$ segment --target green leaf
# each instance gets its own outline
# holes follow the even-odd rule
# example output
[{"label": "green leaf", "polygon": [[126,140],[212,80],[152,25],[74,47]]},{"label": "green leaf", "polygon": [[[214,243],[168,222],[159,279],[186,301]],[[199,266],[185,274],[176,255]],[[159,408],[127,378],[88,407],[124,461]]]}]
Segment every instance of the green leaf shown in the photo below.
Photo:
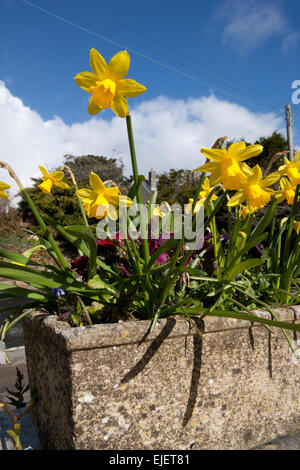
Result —
[{"label": "green leaf", "polygon": [[173,238],[166,240],[160,247],[156,249],[154,253],[152,255],[147,266],[147,271],[148,273],[152,266],[160,255],[163,253],[168,251],[174,247],[178,242],[178,240],[176,239],[171,239]]},{"label": "green leaf", "polygon": [[[79,238],[68,233],[67,233],[65,229],[59,225],[55,225],[55,229],[68,241],[72,244],[86,256],[89,258],[90,256],[90,250],[86,244]],[[115,271],[113,271],[111,267],[98,258],[96,258],[96,264],[105,270],[111,273],[114,277],[119,278],[119,277]]]},{"label": "green leaf", "polygon": [[255,322],[271,326],[277,327],[294,331],[300,331],[300,324],[284,322],[280,321],[262,318],[255,315],[251,315],[249,314],[230,311],[222,310],[214,310],[210,313],[208,309],[204,309],[204,314],[210,316],[214,316],[228,318],[234,318],[242,320],[246,320],[250,322]]},{"label": "green leaf", "polygon": [[16,287],[9,284],[1,283],[0,284],[0,292],[8,295],[13,297],[17,297],[29,299],[44,300],[45,300],[49,297],[46,294],[24,288]]},{"label": "green leaf", "polygon": [[212,219],[222,205],[224,201],[226,198],[228,191],[225,191],[214,203],[214,208],[212,212],[210,213],[209,217],[205,220],[204,225],[204,232],[206,229],[209,225]]},{"label": "green leaf", "polygon": [[129,192],[128,193],[128,197],[133,200],[136,196],[137,193],[139,189],[142,184],[142,183],[145,179],[145,176],[143,175],[139,175],[137,184],[136,186],[134,182]]},{"label": "green leaf", "polygon": [[264,262],[265,261],[257,258],[252,258],[254,259],[248,259],[240,263],[227,271],[223,276],[223,280],[233,281],[236,279],[237,275],[241,273],[246,270],[256,267],[261,266]]},{"label": "green leaf", "polygon": [[89,280],[87,284],[90,289],[94,289],[98,290],[105,289],[109,292],[116,293],[116,290],[111,286],[107,284],[102,280],[98,274],[93,277],[93,278]]},{"label": "green leaf", "polygon": [[5,258],[12,261],[13,262],[25,265],[32,265],[39,266],[39,264],[33,261],[21,254],[16,253],[4,250],[0,250],[0,257]]},{"label": "green leaf", "polygon": [[33,268],[29,268],[24,266],[13,265],[2,261],[0,261],[0,276],[10,279],[20,281],[35,287],[47,287],[51,289],[56,288],[64,288],[65,290],[70,286],[82,287],[82,284],[75,280],[73,276],[67,272],[63,272],[60,274],[51,273],[49,272],[39,271]]},{"label": "green leaf", "polygon": [[270,223],[273,219],[275,216],[275,214],[278,202],[274,199],[266,214],[260,219],[249,238],[248,242],[254,237],[256,237],[260,235]]},{"label": "green leaf", "polygon": [[80,225],[69,226],[65,227],[65,231],[84,241],[88,246],[90,251],[88,271],[88,279],[90,279],[94,276],[96,271],[97,249],[96,239],[90,229],[90,228]]},{"label": "green leaf", "polygon": [[267,232],[255,237],[250,237],[246,243],[245,244],[242,250],[239,251],[233,259],[231,263],[232,264],[234,264],[237,259],[241,258],[244,254],[249,252],[249,250],[266,239],[268,235],[268,233]]}]

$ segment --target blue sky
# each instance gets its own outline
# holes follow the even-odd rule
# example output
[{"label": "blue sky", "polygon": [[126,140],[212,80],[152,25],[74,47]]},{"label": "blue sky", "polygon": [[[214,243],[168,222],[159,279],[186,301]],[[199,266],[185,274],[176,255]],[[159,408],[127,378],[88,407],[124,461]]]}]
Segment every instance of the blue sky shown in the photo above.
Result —
[{"label": "blue sky", "polygon": [[[292,91],[291,85],[294,80],[300,80],[300,33],[299,26],[300,5],[297,0],[237,0],[185,1],[169,0],[100,2],[95,0],[2,0],[0,7],[1,17],[0,40],[0,78],[4,91],[9,97],[12,108],[2,121],[6,126],[15,113],[26,112],[27,121],[33,118],[44,128],[54,130],[46,135],[50,141],[57,139],[57,132],[65,135],[63,142],[70,142],[76,124],[89,133],[96,120],[104,129],[120,129],[109,109],[92,119],[87,113],[88,95],[75,84],[73,78],[78,72],[89,70],[89,49],[96,48],[107,60],[119,50],[127,49],[132,57],[128,77],[133,78],[147,87],[146,93],[129,101],[130,110],[143,111],[143,117],[151,124],[173,106],[193,104],[194,108],[181,108],[183,113],[188,109],[186,121],[182,124],[183,140],[195,129],[195,121],[203,123],[202,134],[215,126],[220,135],[231,133],[230,139],[255,138],[277,129],[284,132],[284,105],[291,102]],[[300,105],[292,105],[295,143],[300,143],[297,129],[300,125]],[[74,150],[83,151],[83,146],[69,145],[64,153]],[[168,165],[178,166],[180,162],[166,158],[165,169]],[[233,127],[227,128],[234,112],[238,118]],[[124,157],[125,149],[117,143],[116,153]],[[144,124],[137,118],[137,126],[145,137]],[[197,117],[194,104],[202,102]],[[11,129],[6,133],[12,136],[17,129]],[[59,158],[58,154],[50,160],[54,162]],[[159,132],[153,128],[151,134]]]}]

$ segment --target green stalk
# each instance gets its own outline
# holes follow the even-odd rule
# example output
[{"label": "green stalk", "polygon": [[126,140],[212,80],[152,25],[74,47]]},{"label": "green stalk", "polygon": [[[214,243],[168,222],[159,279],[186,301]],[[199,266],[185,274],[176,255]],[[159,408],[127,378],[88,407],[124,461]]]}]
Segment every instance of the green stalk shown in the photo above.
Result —
[{"label": "green stalk", "polygon": [[44,233],[44,234],[51,245],[61,265],[64,269],[69,269],[69,267],[68,263],[61,252],[56,243],[52,235],[48,229],[44,221],[40,215],[38,211],[29,194],[25,188],[24,189],[23,187],[22,192],[36,219]]},{"label": "green stalk", "polygon": [[[222,275],[221,274],[220,267],[221,269],[221,263],[219,259],[219,249],[221,248],[221,244],[220,239],[217,235],[217,230],[215,216],[214,214],[211,221],[211,229],[213,237],[214,253],[215,260],[217,267],[216,275],[217,275],[218,280],[220,280]],[[209,212],[209,216],[212,212],[211,209],[213,209],[211,202],[209,208],[207,208]]]},{"label": "green stalk", "polygon": [[[264,307],[271,315],[272,319],[275,318],[275,320],[279,322],[280,321],[278,317],[274,311],[269,305],[253,296],[247,292],[246,295],[246,296],[250,298]],[[294,354],[296,355],[296,352],[293,346],[289,336],[287,334],[285,330],[281,328],[281,330],[291,349]],[[237,287],[235,283],[231,283],[234,284],[236,288],[241,294],[245,295],[245,292],[241,289],[238,287]]]},{"label": "green stalk", "polygon": [[[67,165],[63,165],[61,168],[61,171],[66,170],[67,170],[70,176],[76,192],[78,191],[78,186],[74,175],[72,171]],[[78,198],[79,205],[83,220],[85,226],[89,228],[89,226],[85,211],[81,200],[76,193],[77,200]]]},{"label": "green stalk", "polygon": [[[134,180],[137,190],[136,196],[138,204],[141,205],[143,204],[142,199],[140,188],[138,185],[138,178],[139,176],[135,148],[134,141],[131,118],[129,112],[126,117],[126,122],[130,151],[132,167]],[[141,212],[140,216],[141,220],[142,242],[143,254],[146,266],[150,258],[148,242],[148,238],[146,221],[144,218],[144,214]]]},{"label": "green stalk", "polygon": [[[79,206],[83,220],[85,226],[89,228],[89,224],[86,215],[81,199],[77,196],[76,195],[79,205]],[[76,182],[74,185],[76,193],[78,191],[78,187]]]}]

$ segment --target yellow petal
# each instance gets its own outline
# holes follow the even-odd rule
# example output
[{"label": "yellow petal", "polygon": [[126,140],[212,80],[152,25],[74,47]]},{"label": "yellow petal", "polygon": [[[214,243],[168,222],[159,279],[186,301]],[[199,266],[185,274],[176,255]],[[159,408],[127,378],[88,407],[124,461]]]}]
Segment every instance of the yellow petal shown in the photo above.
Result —
[{"label": "yellow petal", "polygon": [[119,207],[130,207],[133,203],[133,201],[128,197],[124,195],[119,195],[119,199],[118,204]]},{"label": "yellow petal", "polygon": [[215,168],[215,164],[214,162],[211,162],[207,163],[199,167],[192,171],[210,172],[214,170]]},{"label": "yellow petal", "polygon": [[81,199],[86,200],[91,200],[93,201],[95,199],[96,195],[94,191],[89,189],[88,189],[83,188],[76,191],[76,195]]},{"label": "yellow petal", "polygon": [[117,187],[109,187],[111,188],[106,188],[105,195],[108,201],[114,205],[118,205],[119,203],[119,195],[120,197],[119,188]]},{"label": "yellow petal", "polygon": [[93,97],[91,97],[89,101],[88,110],[88,112],[90,115],[94,115],[98,113],[103,109],[97,105],[93,100]]},{"label": "yellow petal", "polygon": [[70,187],[67,183],[58,181],[58,183],[56,180],[55,185],[56,186],[62,189],[70,189]]},{"label": "yellow petal", "polygon": [[128,106],[128,104],[126,98],[118,94],[116,94],[114,100],[113,100],[111,109],[120,117],[125,118],[129,111]]},{"label": "yellow petal", "polygon": [[295,154],[293,160],[295,162],[299,162],[300,160],[300,150],[298,150]]},{"label": "yellow petal", "polygon": [[227,204],[227,206],[231,207],[242,203],[246,198],[246,195],[244,191],[239,191],[233,195],[230,199]]},{"label": "yellow petal", "polygon": [[117,85],[117,91],[120,95],[132,98],[137,96],[145,92],[146,91],[146,87],[145,87],[134,80],[132,79],[123,79],[125,80],[120,80]]},{"label": "yellow petal", "polygon": [[95,191],[99,194],[100,193],[105,193],[106,189],[106,188],[99,176],[95,173],[93,171],[90,175],[90,185],[94,191]]},{"label": "yellow petal", "polygon": [[108,216],[108,205],[110,204],[97,205],[95,202],[94,204],[90,206],[89,215],[91,217],[98,218],[96,219],[101,219]]},{"label": "yellow petal", "polygon": [[104,58],[103,57],[96,49],[92,48],[90,51],[90,65],[93,72],[97,77],[101,80],[105,79],[107,75],[107,64]]},{"label": "yellow petal", "polygon": [[58,182],[61,181],[64,177],[64,173],[60,171],[56,171],[52,172],[50,176],[51,176],[51,177],[55,182],[58,181]]},{"label": "yellow petal", "polygon": [[261,183],[261,185],[265,187],[266,186],[271,186],[279,179],[280,175],[280,174],[275,172],[267,176]]},{"label": "yellow petal", "polygon": [[74,78],[75,81],[77,85],[81,87],[84,90],[88,92],[89,92],[90,87],[95,86],[97,81],[97,77],[93,74],[90,72],[80,72],[82,73],[78,73]]},{"label": "yellow petal", "polygon": [[3,191],[0,190],[0,197],[3,199],[8,200],[9,198],[7,194]]},{"label": "yellow petal", "polygon": [[253,169],[253,177],[254,177],[256,181],[261,181],[262,179],[262,171],[260,167],[258,166],[260,165],[255,165],[255,167]]},{"label": "yellow petal", "polygon": [[107,216],[113,220],[117,220],[118,218],[118,212],[116,208],[111,204],[109,204],[108,209]]},{"label": "yellow petal", "polygon": [[118,81],[123,79],[127,74],[129,69],[130,61],[130,57],[127,51],[120,51],[112,57],[108,65],[108,77],[115,81]]},{"label": "yellow petal", "polygon": [[252,168],[245,163],[243,162],[241,162],[240,165],[240,167],[243,172],[247,176],[253,176],[254,173]]},{"label": "yellow petal", "polygon": [[296,231],[298,235],[299,234],[300,228],[300,221],[294,221],[294,223],[293,227]]},{"label": "yellow petal", "polygon": [[38,186],[42,191],[43,192],[47,194],[50,194],[53,184],[52,180],[49,178],[48,177],[45,181]]},{"label": "yellow petal", "polygon": [[225,188],[229,190],[238,190],[246,183],[247,179],[245,175],[242,171],[238,162],[235,158],[228,157],[226,156],[220,164],[220,169],[222,176],[222,182]]},{"label": "yellow petal", "polygon": [[192,206],[194,200],[193,199],[189,199],[189,203],[185,205],[185,213],[188,214],[191,212]]},{"label": "yellow petal", "polygon": [[50,176],[46,169],[45,170],[44,166],[39,166],[39,168],[43,174],[44,176],[44,177],[48,178]]},{"label": "yellow petal", "polygon": [[233,157],[234,156],[246,148],[246,145],[244,141],[242,141],[240,142],[234,143],[230,145],[227,152],[228,154],[229,155]]},{"label": "yellow petal", "polygon": [[263,146],[258,144],[254,144],[256,145],[251,145],[247,146],[244,150],[242,150],[238,153],[237,160],[241,162],[258,155],[263,151]]},{"label": "yellow petal", "polygon": [[216,186],[214,185],[218,184],[222,182],[222,175],[219,169],[220,168],[216,168],[211,174],[209,178],[209,182],[211,186]]},{"label": "yellow petal", "polygon": [[8,183],[0,182],[0,190],[2,191],[6,190],[10,188],[10,185],[6,184]]},{"label": "yellow petal", "polygon": [[201,151],[207,158],[216,162],[221,162],[224,157],[226,154],[226,150],[224,149],[217,149],[201,148]]}]

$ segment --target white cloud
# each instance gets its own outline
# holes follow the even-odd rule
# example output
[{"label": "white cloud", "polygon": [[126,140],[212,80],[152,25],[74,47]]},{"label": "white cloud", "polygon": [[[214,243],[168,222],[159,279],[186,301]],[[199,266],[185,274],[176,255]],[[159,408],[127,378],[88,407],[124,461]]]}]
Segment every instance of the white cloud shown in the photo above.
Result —
[{"label": "white cloud", "polygon": [[[264,135],[270,135],[281,123],[281,119],[272,114],[254,113],[237,104],[221,100],[212,95],[188,100],[174,100],[163,96],[142,103],[131,111],[139,169],[140,173],[147,175],[152,166],[157,172],[167,171],[171,168],[181,168],[192,169],[200,165],[205,159],[200,153],[201,146],[210,147],[218,137],[226,135],[230,140],[244,137],[249,143]],[[100,114],[92,118],[87,115],[87,121],[68,125],[58,116],[46,121],[35,111],[25,106],[19,98],[12,95],[4,83],[0,81],[0,159],[10,164],[17,174],[25,187],[31,184],[31,177],[40,177],[39,165],[44,165],[49,171],[62,164],[64,154],[82,155],[87,154],[104,155],[108,157],[121,157],[125,165],[126,174],[131,174],[130,157],[125,120],[117,117],[109,110],[105,113],[111,113],[111,120],[105,120]],[[11,184],[11,196],[17,192],[17,186],[10,178],[5,170],[0,169],[0,180]]]},{"label": "white cloud", "polygon": [[223,33],[223,38],[224,42],[230,44],[243,56],[247,51],[256,47],[271,38],[276,37],[284,36],[289,33],[288,22],[283,11],[274,1],[258,0],[249,0],[246,2],[238,0],[227,0],[217,12],[218,18],[222,20],[225,25]]},{"label": "white cloud", "polygon": [[296,31],[292,31],[291,33],[287,34],[284,38],[282,42],[281,48],[284,53],[293,53],[296,49],[299,44],[300,38],[300,32]]}]

